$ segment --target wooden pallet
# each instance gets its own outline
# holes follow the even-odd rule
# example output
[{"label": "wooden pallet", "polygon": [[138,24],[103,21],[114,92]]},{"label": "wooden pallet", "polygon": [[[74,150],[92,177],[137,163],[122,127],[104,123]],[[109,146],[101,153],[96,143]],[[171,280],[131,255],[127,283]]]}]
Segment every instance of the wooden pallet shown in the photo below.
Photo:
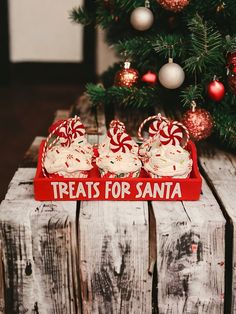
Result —
[{"label": "wooden pallet", "polygon": [[[33,180],[35,173],[36,159],[38,146],[42,138],[36,138],[20,167],[11,181],[7,195],[0,208],[1,246],[0,254],[3,262],[0,268],[0,275],[5,273],[4,282],[0,283],[0,313],[86,313],[130,313],[139,314],[149,313],[171,314],[192,313],[227,314],[236,312],[235,298],[236,294],[235,244],[233,227],[236,217],[234,213],[236,184],[236,157],[219,150],[201,154],[200,161],[204,178],[201,200],[197,202],[110,202],[106,201],[74,202],[36,202],[33,198]],[[96,142],[100,140],[99,136],[90,135],[90,140]]]}]

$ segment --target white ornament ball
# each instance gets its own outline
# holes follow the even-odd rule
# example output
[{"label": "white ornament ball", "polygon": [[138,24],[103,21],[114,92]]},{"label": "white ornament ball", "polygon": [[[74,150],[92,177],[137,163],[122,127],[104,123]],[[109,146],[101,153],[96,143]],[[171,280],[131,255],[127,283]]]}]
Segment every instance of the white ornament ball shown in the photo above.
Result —
[{"label": "white ornament ball", "polygon": [[159,74],[160,75],[158,75],[160,83],[165,87],[169,89],[176,89],[180,87],[183,83],[185,79],[185,74],[181,66],[176,63],[171,62],[166,64],[160,69]]},{"label": "white ornament ball", "polygon": [[134,29],[138,30],[139,31],[145,31],[149,29],[152,25],[154,20],[154,17],[152,12],[149,8],[143,7],[139,7],[135,9],[134,9],[130,17],[130,22]]}]

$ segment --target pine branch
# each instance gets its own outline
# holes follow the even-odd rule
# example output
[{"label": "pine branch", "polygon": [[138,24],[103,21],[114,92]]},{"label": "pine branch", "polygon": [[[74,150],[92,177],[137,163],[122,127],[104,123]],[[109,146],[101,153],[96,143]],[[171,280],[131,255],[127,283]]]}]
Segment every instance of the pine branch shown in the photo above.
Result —
[{"label": "pine branch", "polygon": [[213,112],[213,116],[215,124],[215,133],[221,140],[224,144],[226,146],[231,148],[236,149],[236,122],[235,124],[236,118],[236,112],[231,112],[223,111],[225,110],[219,108],[215,108]]},{"label": "pine branch", "polygon": [[102,103],[104,103],[104,99],[106,99],[106,89],[101,85],[97,85],[89,83],[89,84],[86,85],[86,91],[93,105],[98,105]]},{"label": "pine branch", "polygon": [[90,12],[84,8],[80,7],[76,8],[73,8],[71,11],[69,16],[70,18],[73,22],[81,24],[85,26],[92,24],[94,17],[91,12]]},{"label": "pine branch", "polygon": [[203,89],[201,85],[191,85],[182,91],[180,96],[181,102],[184,107],[189,107],[192,103],[194,101],[198,102],[199,101],[203,101],[202,92],[203,94]]},{"label": "pine branch", "polygon": [[182,36],[174,34],[169,34],[165,35],[163,34],[159,34],[161,35],[157,35],[152,44],[153,47],[157,53],[163,56],[167,59],[170,55],[170,52],[173,57],[179,57],[183,55],[184,53],[184,48]]},{"label": "pine branch", "polygon": [[206,70],[208,66],[214,65],[217,63],[218,65],[224,63],[222,52],[222,38],[220,33],[211,26],[210,26],[197,14],[190,22],[188,25],[189,30],[191,34],[188,51],[189,57],[185,61],[185,69],[190,73],[201,73]]}]

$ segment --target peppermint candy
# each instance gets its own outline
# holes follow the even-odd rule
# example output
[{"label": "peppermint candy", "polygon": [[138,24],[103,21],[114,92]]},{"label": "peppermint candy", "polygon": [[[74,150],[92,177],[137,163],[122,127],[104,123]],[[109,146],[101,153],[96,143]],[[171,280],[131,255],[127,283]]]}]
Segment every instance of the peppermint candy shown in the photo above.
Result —
[{"label": "peppermint candy", "polygon": [[114,134],[114,135],[110,140],[110,147],[111,151],[115,153],[117,152],[121,152],[125,153],[131,151],[133,144],[132,146],[132,141],[131,137],[128,134],[124,133],[120,133],[118,132]]},{"label": "peppermint candy", "polygon": [[110,123],[109,127],[112,128],[121,129],[119,130],[125,131],[125,127],[124,123],[118,120],[112,120]]},{"label": "peppermint candy", "polygon": [[[60,144],[67,147],[69,146],[78,138],[85,135],[85,128],[84,126],[78,117],[74,117],[76,118],[69,119],[66,124],[65,124],[58,129],[55,133],[60,139]],[[57,124],[61,125],[57,122],[49,129],[54,129],[59,125]]]},{"label": "peppermint candy", "polygon": [[152,137],[158,134],[159,134],[160,130],[164,128],[163,127],[167,125],[167,121],[164,121],[156,120],[150,125],[149,130],[149,136]]},{"label": "peppermint candy", "polygon": [[176,146],[181,144],[181,142],[183,139],[184,135],[182,130],[179,126],[174,123],[176,122],[170,122],[170,123],[164,126],[160,131],[160,141],[162,145],[172,145]]},{"label": "peppermint candy", "polygon": [[76,119],[72,119],[69,121],[68,130],[68,135],[74,140],[79,137],[85,135],[85,128],[83,124],[82,123],[79,118],[74,118]]}]

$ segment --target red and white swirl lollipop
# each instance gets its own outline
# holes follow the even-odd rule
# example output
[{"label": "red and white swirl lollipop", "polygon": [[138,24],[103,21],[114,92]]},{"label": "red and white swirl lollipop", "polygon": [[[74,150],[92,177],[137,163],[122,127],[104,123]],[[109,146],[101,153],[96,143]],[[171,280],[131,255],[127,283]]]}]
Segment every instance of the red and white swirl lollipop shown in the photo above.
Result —
[{"label": "red and white swirl lollipop", "polygon": [[111,128],[107,131],[107,135],[109,139],[113,138],[117,133],[122,133],[118,130],[120,129],[115,128]]},{"label": "red and white swirl lollipop", "polygon": [[170,123],[164,126],[160,131],[160,141],[162,145],[173,145],[175,146],[180,145],[184,137],[183,131],[178,125],[173,122],[170,122]]},{"label": "red and white swirl lollipop", "polygon": [[149,130],[149,136],[152,137],[158,134],[159,134],[160,130],[165,126],[167,125],[167,121],[166,120],[160,121],[162,120],[156,120],[150,125]]},{"label": "red and white swirl lollipop", "polygon": [[121,131],[125,131],[125,127],[124,123],[118,120],[112,120],[110,123],[109,128],[113,128],[123,130]]},{"label": "red and white swirl lollipop", "polygon": [[131,151],[131,150],[133,146],[132,139],[128,134],[124,133],[116,133],[110,140],[110,147],[111,151],[115,153],[120,152],[126,153],[127,152]]},{"label": "red and white swirl lollipop", "polygon": [[68,136],[73,140],[77,139],[78,137],[86,135],[85,134],[85,128],[81,121],[78,117],[74,117],[76,118],[70,120],[69,122],[68,129]]}]

